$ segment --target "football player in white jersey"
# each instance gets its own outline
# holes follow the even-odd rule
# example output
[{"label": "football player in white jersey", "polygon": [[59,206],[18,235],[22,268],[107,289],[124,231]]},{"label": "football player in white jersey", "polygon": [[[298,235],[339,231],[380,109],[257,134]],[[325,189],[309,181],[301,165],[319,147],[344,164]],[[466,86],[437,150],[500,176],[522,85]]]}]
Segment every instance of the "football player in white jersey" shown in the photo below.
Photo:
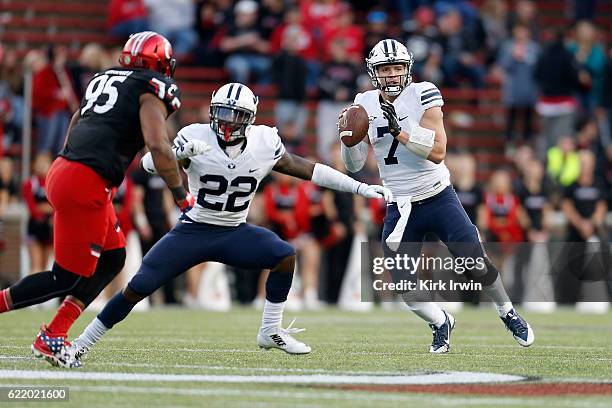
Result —
[{"label": "football player in white jersey", "polygon": [[[176,226],[147,253],[139,270],[122,292],[117,293],[77,339],[58,356],[59,365],[69,368],[79,367],[82,356],[111,328],[126,317],[137,302],[145,298],[167,282],[192,267],[206,261],[214,261],[246,269],[271,269],[266,284],[266,297],[261,327],[257,336],[257,344],[263,348],[278,348],[290,354],[307,354],[312,349],[290,335],[303,329],[281,328],[283,309],[292,281],[295,263],[295,250],[290,244],[282,240],[272,231],[246,223],[249,207],[260,181],[273,170],[312,182],[323,187],[359,194],[365,197],[391,199],[391,192],[386,187],[361,183],[328,166],[313,162],[287,152],[275,128],[254,124],[257,109],[258,99],[246,85],[231,83],[223,86],[213,94],[210,110],[211,124],[192,124],[180,130],[174,142],[175,155],[188,175],[190,192],[197,198],[194,207],[184,212]],[[148,172],[155,173],[152,156],[148,152],[141,161],[141,166]]]},{"label": "football player in white jersey", "polygon": [[[484,293],[489,296],[495,305],[502,321],[518,343],[526,347],[534,342],[534,333],[528,323],[517,314],[507,295],[495,266],[488,259],[482,248],[476,227],[470,222],[449,181],[449,172],[444,163],[447,142],[442,113],[443,99],[437,87],[429,82],[412,83],[411,72],[413,58],[404,45],[392,39],[384,39],[374,46],[366,60],[368,72],[376,89],[356,95],[354,102],[363,106],[367,111],[370,121],[367,139],[352,147],[341,144],[342,158],[348,170],[354,173],[362,168],[367,158],[368,144],[372,145],[384,185],[392,190],[394,201],[388,205],[384,224],[382,245],[387,256],[394,256],[401,243],[412,243],[412,256],[418,256],[425,234],[432,233],[448,246],[454,256],[484,257],[485,268],[468,270],[467,276],[482,284]],[[412,311],[429,323],[433,333],[431,353],[447,353],[450,348],[450,336],[455,323],[455,318],[432,301],[418,301],[428,298],[422,293],[412,291],[401,294]],[[406,278],[406,274],[391,270],[393,279]]]}]

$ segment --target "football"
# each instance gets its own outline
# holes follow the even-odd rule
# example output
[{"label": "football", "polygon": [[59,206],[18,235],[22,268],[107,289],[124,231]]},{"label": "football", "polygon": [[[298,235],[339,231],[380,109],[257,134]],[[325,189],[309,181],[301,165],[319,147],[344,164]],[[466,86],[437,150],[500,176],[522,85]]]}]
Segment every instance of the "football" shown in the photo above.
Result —
[{"label": "football", "polygon": [[338,124],[339,134],[342,141],[348,147],[354,146],[360,142],[367,135],[369,126],[369,120],[368,115],[364,107],[358,104],[353,104],[348,107],[340,117]]}]

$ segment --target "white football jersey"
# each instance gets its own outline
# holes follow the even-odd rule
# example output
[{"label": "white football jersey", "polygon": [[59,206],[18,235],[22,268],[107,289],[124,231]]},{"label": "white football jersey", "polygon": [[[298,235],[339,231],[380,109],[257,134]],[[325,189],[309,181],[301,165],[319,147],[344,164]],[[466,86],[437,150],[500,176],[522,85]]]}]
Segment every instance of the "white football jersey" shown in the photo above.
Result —
[{"label": "white football jersey", "polygon": [[275,164],[285,154],[285,148],[279,136],[276,128],[260,125],[252,125],[247,128],[247,143],[243,151],[232,160],[219,145],[216,134],[209,125],[196,123],[185,127],[178,132],[177,139],[184,141],[199,139],[211,146],[210,150],[204,154],[190,158],[190,164],[185,170],[188,176],[189,190],[196,198],[196,205],[185,215],[197,222],[226,226],[236,226],[246,221],[251,201],[261,180],[270,173]]},{"label": "white football jersey", "polygon": [[[431,196],[450,184],[450,179],[448,170],[444,163],[436,164],[418,156],[399,143],[388,131],[388,123],[384,116],[380,106],[378,89],[356,95],[354,102],[363,106],[367,112],[370,120],[368,134],[370,143],[374,150],[383,184],[391,190],[396,197],[410,196],[413,201]],[[429,108],[443,105],[443,100],[440,92],[436,86],[429,82],[413,82],[400,93],[393,103],[401,126],[405,130],[409,133],[413,126],[418,125],[424,112]]]}]

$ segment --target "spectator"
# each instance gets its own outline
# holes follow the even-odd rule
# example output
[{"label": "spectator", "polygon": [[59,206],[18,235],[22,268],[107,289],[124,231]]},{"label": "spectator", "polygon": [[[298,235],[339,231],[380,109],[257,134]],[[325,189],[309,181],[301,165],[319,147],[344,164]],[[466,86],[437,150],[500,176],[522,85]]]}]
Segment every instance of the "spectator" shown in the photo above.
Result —
[{"label": "spectator", "polygon": [[523,143],[531,140],[533,128],[532,121],[534,107],[537,99],[535,76],[534,72],[539,52],[539,46],[529,38],[530,32],[526,26],[519,24],[512,28],[513,38],[505,43],[501,49],[498,62],[504,72],[502,89],[503,93],[503,101],[507,111],[506,140],[506,147],[512,147],[515,139],[515,126],[516,120],[519,115],[523,117],[522,132]]},{"label": "spectator", "polygon": [[606,60],[605,54],[601,45],[595,43],[597,33],[596,28],[591,22],[585,21],[579,21],[576,26],[576,42],[569,44],[569,49],[578,63],[580,88],[579,95],[581,106],[586,115],[592,114],[595,108],[601,102],[603,91],[603,76],[605,68]]},{"label": "spectator", "polygon": [[262,31],[262,35],[264,39],[269,40],[273,31],[283,22],[285,9],[283,0],[261,0],[261,10],[258,24]]},{"label": "spectator", "polygon": [[557,186],[566,187],[575,182],[580,172],[580,161],[575,149],[575,141],[569,136],[561,137],[557,145],[549,149],[547,153],[547,172]]},{"label": "spectator", "polygon": [[508,9],[506,1],[502,0],[486,0],[482,8],[482,22],[484,30],[486,34],[486,44],[488,52],[487,62],[491,62],[495,59],[502,44],[508,37],[508,32],[509,30],[506,24],[508,16]]},{"label": "spectator", "polygon": [[185,60],[195,47],[198,41],[198,36],[194,29],[195,25],[195,6],[191,0],[144,0],[149,12],[149,25],[152,30],[164,36],[171,42],[174,55],[180,61]]},{"label": "spectator", "polygon": [[298,8],[288,8],[285,13],[284,22],[273,31],[270,41],[270,53],[275,54],[280,52],[287,36],[292,37],[288,40],[294,41],[293,45],[296,49],[298,55],[306,61],[307,73],[306,85],[308,89],[316,88],[319,75],[321,70],[316,43],[313,35],[302,22],[302,17]]},{"label": "spectator", "polygon": [[[527,241],[532,245],[519,245],[515,265],[515,273],[513,287],[513,294],[517,299],[521,299],[528,283],[524,283],[523,276],[523,268],[532,266],[533,256],[548,254],[545,244],[550,240],[549,225],[552,208],[549,198],[549,185],[543,165],[540,161],[532,158],[526,164],[517,192],[521,205],[525,210],[528,221],[528,227],[526,233]],[[528,269],[530,275],[538,276],[540,281],[548,271]],[[537,245],[544,246],[535,251]],[[544,260],[539,260],[548,263],[548,257]],[[527,278],[527,282],[531,281]]]},{"label": "spectator", "polygon": [[111,35],[117,37],[117,40],[123,42],[132,34],[148,30],[147,14],[147,10],[145,6],[144,0],[110,0],[108,7],[108,11],[107,26]]},{"label": "spectator", "polygon": [[306,62],[298,55],[298,32],[292,31],[285,31],[282,51],[274,57],[273,70],[274,81],[279,89],[275,112],[275,121],[285,145],[293,151],[299,148],[304,134],[308,113],[304,103],[306,96],[306,81],[307,73]]},{"label": "spectator", "polygon": [[4,205],[4,209],[10,205],[17,202],[19,188],[14,171],[14,167],[15,165],[13,161],[10,157],[4,156],[6,157],[0,157],[0,188],[4,193],[4,197],[3,201]]},{"label": "spectator", "polygon": [[336,19],[340,16],[341,10],[341,3],[336,0],[300,0],[300,10],[305,25],[314,35],[317,40],[321,39],[322,35],[322,30],[330,24],[333,24]]},{"label": "spectator", "polygon": [[319,309],[318,292],[318,277],[320,258],[320,249],[314,238],[307,234],[308,222],[308,215],[304,214],[309,205],[306,191],[302,186],[302,182],[298,183],[296,178],[280,173],[274,173],[274,181],[266,186],[264,190],[265,205],[267,217],[274,231],[283,239],[290,241],[297,248],[300,274],[302,279],[303,297],[303,306],[309,309]]},{"label": "spectator", "polygon": [[324,162],[330,162],[331,158],[330,152],[332,147],[337,141],[338,136],[336,127],[332,125],[337,122],[337,118],[342,109],[351,103],[355,94],[357,73],[354,65],[348,61],[344,45],[341,40],[337,39],[331,45],[332,60],[324,67],[322,76],[319,83],[320,97],[320,101],[317,107],[317,154]]},{"label": "spectator", "polygon": [[271,59],[267,54],[270,48],[270,44],[264,37],[257,24],[258,6],[254,0],[241,0],[234,6],[235,22],[229,29],[220,42],[220,50],[229,55],[225,62],[225,67],[233,81],[247,84],[252,74],[256,75],[260,83],[269,81],[268,76],[271,64]]},{"label": "spectator", "polygon": [[388,38],[388,16],[386,12],[382,10],[372,10],[367,15],[367,24],[364,39],[364,46],[362,58],[366,58],[373,47],[381,40]]},{"label": "spectator", "polygon": [[54,67],[53,63],[45,54],[38,50],[32,50],[26,56],[25,63],[33,73],[32,96],[32,106],[38,133],[38,152],[45,152],[55,155],[60,151],[63,145],[66,131],[69,123],[69,101],[71,91],[66,84],[60,81],[59,73],[67,79],[67,74],[63,66]]},{"label": "spectator", "polygon": [[30,178],[24,181],[22,188],[22,194],[28,208],[29,216],[27,227],[27,243],[30,260],[30,273],[40,272],[46,270],[52,251],[53,236],[51,222],[53,209],[47,199],[45,188],[45,178],[51,164],[51,156],[47,153],[40,153],[35,156],[33,163],[33,173]]},{"label": "spectator", "polygon": [[468,79],[474,88],[482,88],[484,84],[484,79],[485,73],[484,68],[477,58],[476,52],[483,47],[479,38],[468,31],[464,29],[463,18],[458,10],[451,8],[438,18],[438,28],[440,33],[437,40],[442,49],[442,69],[444,73],[445,82],[447,86],[456,87],[459,85],[459,79],[464,77]]},{"label": "spectator", "polygon": [[544,141],[538,150],[539,158],[543,158],[543,152],[557,143],[559,137],[573,133],[576,108],[576,102],[574,96],[578,86],[578,75],[574,59],[570,52],[565,48],[563,31],[558,30],[552,43],[545,47],[540,56],[536,65],[535,76],[539,86],[540,94],[536,107],[536,111],[542,118]]},{"label": "spectator", "polygon": [[531,33],[531,38],[537,40],[539,39],[540,29],[537,20],[537,4],[532,0],[519,0],[514,3],[514,10],[509,14],[507,26],[509,31],[517,24],[521,24],[528,27]]},{"label": "spectator", "polygon": [[230,21],[231,16],[228,11],[221,8],[219,2],[204,1],[200,0],[197,5],[196,12],[196,30],[199,36],[199,40],[196,50],[196,62],[198,65],[218,67],[223,65],[223,56],[219,49],[219,43],[224,34],[224,28],[228,21]]},{"label": "spectator", "polygon": [[79,99],[81,99],[85,93],[88,84],[95,74],[111,67],[117,64],[118,60],[112,61],[109,55],[103,47],[97,43],[88,43],[82,49],[78,59],[78,63],[70,67],[70,72],[74,88]]},{"label": "spectator", "polygon": [[23,90],[23,72],[21,63],[14,49],[9,49],[3,48],[0,44],[0,100],[4,100],[5,106],[5,111],[0,120],[0,128],[4,128],[0,133],[0,150],[2,150],[3,144],[2,132],[9,143],[17,143],[21,141],[21,135],[23,120],[24,109]]},{"label": "spectator", "polygon": [[[602,132],[602,143],[606,150],[605,154],[608,162],[608,167],[607,171],[608,179],[612,180],[612,92],[604,92],[602,98],[600,108],[598,111],[598,117],[600,120]],[[607,62],[603,80],[603,89],[606,90],[612,89],[612,50],[611,48]],[[610,195],[610,208],[612,208],[612,195]]]},{"label": "spectator", "polygon": [[[325,294],[324,299],[331,304],[337,303],[342,284],[347,267],[354,236],[356,229],[364,227],[357,223],[357,217],[364,205],[363,199],[350,193],[328,190],[323,193],[323,205],[328,218],[331,222],[337,239],[334,244],[330,245],[325,253],[326,275]],[[337,143],[330,147],[333,168],[346,174],[346,169],[340,156],[340,147]]]},{"label": "spectator", "polygon": [[451,174],[453,186],[461,203],[467,214],[470,220],[473,224],[477,224],[477,218],[478,210],[482,203],[482,191],[480,187],[477,183],[476,174],[477,168],[477,164],[473,155],[466,153],[459,155],[456,159],[457,162],[453,172]]},{"label": "spectator", "polygon": [[[583,243],[580,245],[569,245],[564,252],[566,256],[563,268],[558,279],[558,292],[561,303],[575,302],[579,294],[580,282],[587,279],[600,280],[602,276],[587,276],[593,273],[601,273],[606,271],[588,271],[585,264],[585,258],[587,247],[586,242],[596,243],[607,242],[605,227],[605,220],[607,209],[605,191],[595,178],[595,157],[591,151],[580,151],[580,175],[577,181],[565,189],[561,208],[569,223],[567,242]],[[597,251],[602,254],[607,252],[602,248]]]},{"label": "spectator", "polygon": [[364,30],[358,25],[354,24],[354,16],[352,10],[348,4],[342,3],[340,10],[340,15],[326,26],[323,30],[322,35],[322,48],[324,51],[324,60],[328,62],[331,58],[331,44],[335,42],[342,41],[348,59],[353,63],[359,65],[363,64],[364,42]]},{"label": "spectator", "polygon": [[[130,176],[133,182],[132,194],[133,202],[132,208],[134,217],[134,224],[139,235],[143,256],[170,230],[169,217],[174,208],[169,190],[167,190],[162,178],[157,175],[152,175],[141,169],[135,169]],[[177,303],[174,292],[174,281],[163,287],[164,297],[165,303],[170,304]]]},{"label": "spectator", "polygon": [[523,228],[528,225],[528,220],[518,198],[514,193],[512,189],[512,181],[510,173],[506,170],[496,170],[491,177],[489,184],[484,196],[484,204],[483,209],[479,215],[479,223],[483,231],[487,232],[488,241],[507,243],[514,243],[524,241],[524,233]]},{"label": "spectator", "polygon": [[435,41],[438,35],[437,29],[435,25],[435,15],[432,9],[428,7],[420,7],[413,15],[413,19],[404,23],[403,28],[406,41],[406,46],[413,55],[414,60],[413,73],[422,81],[427,81],[442,85],[443,77],[441,68],[442,58],[442,51],[440,46]]}]

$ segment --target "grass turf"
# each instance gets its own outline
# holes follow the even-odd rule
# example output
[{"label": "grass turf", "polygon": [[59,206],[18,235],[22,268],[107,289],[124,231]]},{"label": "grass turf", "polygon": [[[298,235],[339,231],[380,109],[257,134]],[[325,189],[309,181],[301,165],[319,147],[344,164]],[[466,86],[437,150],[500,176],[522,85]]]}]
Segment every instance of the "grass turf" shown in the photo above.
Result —
[{"label": "grass turf", "polygon": [[[561,310],[552,314],[524,314],[535,330],[536,342],[530,349],[518,346],[491,309],[468,309],[456,314],[457,326],[453,333],[451,354],[431,356],[428,352],[431,335],[426,325],[409,312],[391,312],[349,313],[330,309],[319,312],[285,313],[285,322],[297,315],[296,326],[309,329],[295,336],[314,347],[308,356],[291,356],[276,350],[265,351],[256,348],[255,339],[260,321],[260,312],[250,309],[236,308],[228,314],[178,309],[159,309],[144,313],[136,312],[110,332],[89,355],[82,371],[134,373],[233,375],[368,374],[411,374],[426,371],[472,371],[523,375],[542,382],[568,381],[612,381],[612,315],[582,315],[569,310]],[[609,396],[509,397],[353,391],[286,384],[182,382],[162,382],[7,379],[0,376],[0,385],[65,385],[70,387],[70,403],[54,403],[50,406],[225,406],[370,406],[406,404],[410,405],[475,406],[511,405],[534,406],[609,406]],[[32,357],[28,348],[41,322],[48,321],[53,312],[23,310],[0,316],[0,370],[59,370]],[[70,334],[76,337],[94,315],[86,314],[80,318]]]}]

